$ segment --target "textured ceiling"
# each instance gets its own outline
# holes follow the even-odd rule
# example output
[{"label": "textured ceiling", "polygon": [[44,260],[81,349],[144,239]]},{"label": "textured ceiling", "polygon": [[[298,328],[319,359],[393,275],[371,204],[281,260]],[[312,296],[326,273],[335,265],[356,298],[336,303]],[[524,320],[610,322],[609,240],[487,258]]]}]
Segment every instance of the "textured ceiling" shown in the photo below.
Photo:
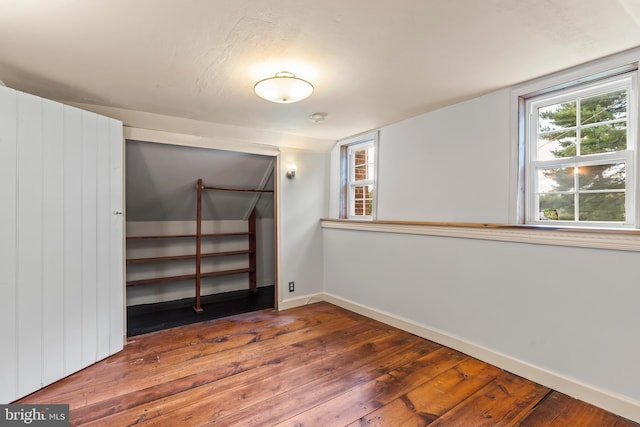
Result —
[{"label": "textured ceiling", "polygon": [[[640,3],[636,0],[330,0],[319,1],[277,0],[1,0],[0,5],[0,78],[10,87],[57,100],[89,106],[111,107],[112,115],[135,127],[160,127],[169,119],[135,122],[128,110],[187,119],[196,133],[204,123],[307,137],[311,149],[315,140],[335,140],[388,124],[484,93],[640,45]],[[272,104],[253,95],[253,83],[284,69],[312,82],[317,90],[309,99],[290,105]],[[314,124],[308,117],[315,112],[328,112],[327,121]]]}]

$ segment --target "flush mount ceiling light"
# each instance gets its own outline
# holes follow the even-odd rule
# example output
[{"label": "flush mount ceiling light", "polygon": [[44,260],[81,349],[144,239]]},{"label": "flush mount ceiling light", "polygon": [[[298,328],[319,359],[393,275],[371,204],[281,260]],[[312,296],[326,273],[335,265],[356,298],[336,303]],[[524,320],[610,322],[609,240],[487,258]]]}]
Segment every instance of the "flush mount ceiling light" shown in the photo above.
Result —
[{"label": "flush mount ceiling light", "polygon": [[305,99],[313,93],[314,87],[308,81],[298,78],[290,72],[283,71],[278,73],[273,77],[268,78],[261,80],[254,85],[254,90],[256,94],[262,98],[272,102],[281,103],[293,103]]}]

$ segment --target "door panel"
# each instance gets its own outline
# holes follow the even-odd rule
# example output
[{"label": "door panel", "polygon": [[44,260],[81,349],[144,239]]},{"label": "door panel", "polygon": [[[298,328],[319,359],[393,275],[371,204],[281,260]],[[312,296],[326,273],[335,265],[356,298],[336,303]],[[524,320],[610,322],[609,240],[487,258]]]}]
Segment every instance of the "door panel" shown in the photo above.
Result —
[{"label": "door panel", "polygon": [[[97,336],[95,332],[97,327],[97,285],[98,281],[97,274],[97,178],[96,174],[97,164],[97,118],[95,114],[83,111],[81,116],[82,136],[82,166],[81,173],[82,227],[82,273],[81,292],[82,299],[81,303],[82,311],[82,365],[86,366],[96,361],[97,355]],[[85,283],[93,283],[93,286],[86,286]]]},{"label": "door panel", "polygon": [[19,94],[17,101],[18,114],[17,143],[17,157],[18,189],[16,206],[17,210],[17,298],[16,302],[18,335],[18,394],[26,394],[40,387],[42,378],[43,330],[43,320],[42,313],[44,284],[43,265],[43,195],[42,104],[40,99],[31,95]]},{"label": "door panel", "polygon": [[124,336],[123,301],[122,215],[113,215],[113,211],[122,211],[122,124],[117,121],[0,86],[0,199],[5,205],[0,211],[0,312],[2,338],[6,351],[0,352],[0,403],[7,403],[34,391],[122,349]]},{"label": "door panel", "polygon": [[17,338],[18,330],[15,326],[17,322],[17,309],[16,305],[17,297],[17,211],[15,204],[17,197],[17,93],[0,87],[0,202],[4,205],[0,210],[0,292],[2,296],[0,300],[0,314],[1,336],[4,343],[3,349],[0,353],[1,384],[0,389],[0,402],[4,403],[13,399],[18,393],[18,357]]},{"label": "door panel", "polygon": [[82,126],[82,111],[74,108],[64,108],[64,118],[63,122],[64,130],[64,178],[63,187],[65,211],[64,216],[64,280],[61,286],[64,297],[64,322],[62,326],[64,330],[65,374],[69,374],[82,368],[82,277],[81,263],[82,259]]},{"label": "door panel", "polygon": [[[46,160],[43,165],[43,208],[46,213],[43,217],[43,240],[48,243],[43,253],[43,276],[51,283],[64,283],[64,196],[63,189],[64,169],[62,145],[64,140],[63,127],[63,106],[58,103],[44,100],[43,105],[43,158]],[[48,384],[64,376],[64,329],[60,327],[64,322],[64,294],[55,286],[45,286],[43,290],[43,319],[48,319],[43,324],[43,383]]]}]

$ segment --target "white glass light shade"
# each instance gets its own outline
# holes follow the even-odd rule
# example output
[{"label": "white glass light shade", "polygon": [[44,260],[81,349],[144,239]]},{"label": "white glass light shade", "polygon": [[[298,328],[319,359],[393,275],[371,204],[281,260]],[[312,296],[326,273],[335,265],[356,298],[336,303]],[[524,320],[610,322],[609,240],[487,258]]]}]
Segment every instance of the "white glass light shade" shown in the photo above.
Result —
[{"label": "white glass light shade", "polygon": [[304,99],[311,95],[314,89],[312,85],[305,80],[296,77],[291,73],[282,71],[278,73],[273,77],[261,80],[255,84],[254,89],[255,93],[262,98],[272,102],[281,103],[293,103]]},{"label": "white glass light shade", "polygon": [[286,176],[291,179],[294,178],[297,170],[297,166],[295,164],[291,163],[290,165],[289,163],[288,169],[286,173]]}]

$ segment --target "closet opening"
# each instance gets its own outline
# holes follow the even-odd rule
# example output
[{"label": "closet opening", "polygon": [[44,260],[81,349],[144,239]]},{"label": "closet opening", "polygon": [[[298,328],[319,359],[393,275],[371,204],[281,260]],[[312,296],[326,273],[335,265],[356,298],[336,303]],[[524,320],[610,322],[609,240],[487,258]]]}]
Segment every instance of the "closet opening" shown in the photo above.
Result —
[{"label": "closet opening", "polygon": [[276,195],[275,168],[277,159],[273,156],[134,140],[125,140],[126,196],[126,282],[127,336],[133,336],[192,323],[275,307],[276,295]]}]

